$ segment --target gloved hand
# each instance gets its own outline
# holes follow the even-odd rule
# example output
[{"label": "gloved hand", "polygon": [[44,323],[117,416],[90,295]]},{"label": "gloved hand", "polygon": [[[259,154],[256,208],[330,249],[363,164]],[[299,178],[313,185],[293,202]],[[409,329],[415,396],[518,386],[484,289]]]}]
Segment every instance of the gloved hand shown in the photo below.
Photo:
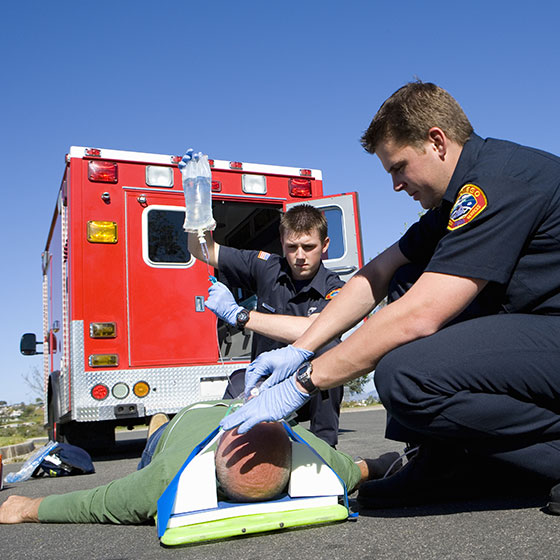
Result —
[{"label": "gloved hand", "polygon": [[304,349],[288,345],[288,346],[261,354],[247,367],[245,375],[245,395],[247,399],[250,395],[251,391],[257,384],[261,377],[271,374],[269,378],[261,385],[260,390],[263,390],[279,383],[294,373],[303,362],[313,357],[314,353]]},{"label": "gloved hand", "polygon": [[230,290],[221,282],[215,282],[208,289],[209,296],[205,303],[206,307],[216,314],[218,318],[219,318],[234,326],[237,324],[237,315],[243,308],[237,304]]},{"label": "gloved hand", "polygon": [[299,408],[309,400],[310,395],[302,392],[296,387],[294,375],[280,383],[262,392],[258,396],[251,399],[233,413],[223,418],[220,424],[224,430],[229,430],[237,426],[240,434],[245,433],[255,425],[261,422],[276,421],[283,419]]},{"label": "gloved hand", "polygon": [[194,152],[194,149],[190,148],[185,152],[185,153],[182,158],[178,165],[179,170],[181,170],[185,168],[188,162],[192,160],[197,161],[203,155],[202,152]]}]

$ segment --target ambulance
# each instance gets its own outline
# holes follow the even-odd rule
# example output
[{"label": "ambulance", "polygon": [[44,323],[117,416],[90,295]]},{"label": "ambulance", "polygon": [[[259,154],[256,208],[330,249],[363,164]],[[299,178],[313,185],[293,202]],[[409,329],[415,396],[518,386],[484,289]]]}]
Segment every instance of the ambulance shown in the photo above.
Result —
[{"label": "ambulance", "polygon": [[[39,354],[38,345],[42,345],[45,400],[45,419],[50,439],[71,443],[91,450],[109,448],[115,441],[115,426],[145,425],[157,411],[172,415],[190,403],[222,397],[230,374],[250,361],[251,333],[226,325],[205,308],[210,273],[219,277],[219,273],[191,256],[187,247],[187,235],[183,230],[185,203],[178,156],[82,147],[71,147],[66,157],[66,164],[42,258],[43,290],[43,335],[40,341],[34,333],[23,334],[20,349],[24,355]],[[327,218],[331,242],[324,264],[347,280],[363,263],[357,193],[323,196],[322,172],[316,169],[215,160],[210,160],[213,215],[217,225],[213,235],[218,243],[237,248],[281,253],[278,230],[281,213],[294,204],[307,203],[319,207]],[[255,294],[235,291],[239,303],[250,309],[255,306]]]}]

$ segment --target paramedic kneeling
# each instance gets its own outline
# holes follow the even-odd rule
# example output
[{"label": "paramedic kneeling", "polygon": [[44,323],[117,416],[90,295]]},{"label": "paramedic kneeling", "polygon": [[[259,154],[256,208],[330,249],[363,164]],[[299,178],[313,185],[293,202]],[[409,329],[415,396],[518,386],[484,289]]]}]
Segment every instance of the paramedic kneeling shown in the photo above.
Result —
[{"label": "paramedic kneeling", "polygon": [[[406,293],[373,315],[347,339],[311,362],[293,359],[294,353],[281,349],[260,356],[251,366],[255,374],[271,375],[267,383],[272,386],[222,422],[226,430],[237,425],[242,433],[259,421],[282,418],[307,400],[314,388],[323,389],[339,385],[374,368],[377,390],[389,414],[387,438],[420,444],[419,452],[400,472],[382,481],[371,481],[361,486],[358,500],[365,507],[402,506],[459,497],[458,491],[475,470],[485,473],[487,463],[514,472],[519,481],[525,472],[553,482],[560,482],[560,378],[559,371],[560,311],[560,157],[503,140],[484,139],[475,134],[467,117],[452,95],[432,83],[414,82],[399,89],[380,108],[361,140],[365,150],[376,154],[391,177],[394,190],[415,198],[427,212],[400,239],[356,274],[293,346],[312,352],[362,319],[387,295],[390,282],[400,268],[411,263],[423,271]],[[560,485],[552,490],[548,509],[560,514]]]}]

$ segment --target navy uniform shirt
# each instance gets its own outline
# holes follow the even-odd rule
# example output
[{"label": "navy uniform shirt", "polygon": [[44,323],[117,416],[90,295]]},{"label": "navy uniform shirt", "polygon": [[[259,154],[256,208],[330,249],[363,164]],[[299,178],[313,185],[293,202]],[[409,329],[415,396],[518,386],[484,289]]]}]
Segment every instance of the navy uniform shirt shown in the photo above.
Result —
[{"label": "navy uniform shirt", "polygon": [[486,280],[490,283],[484,291],[491,294],[498,305],[497,311],[523,313],[560,314],[560,158],[551,154],[505,141],[481,138],[474,133],[465,145],[441,205],[429,211],[404,234],[399,243],[400,249],[408,259],[425,267],[427,271]]},{"label": "navy uniform shirt", "polygon": [[[289,265],[284,257],[262,251],[243,250],[220,246],[218,267],[222,280],[231,287],[245,288],[257,294],[257,311],[266,314],[303,316],[307,317],[322,310],[344,284],[337,274],[327,269],[321,264],[315,276],[302,286],[292,280]],[[263,352],[283,347],[285,343],[254,333],[253,337],[252,360]],[[327,350],[328,346],[321,350]]]}]

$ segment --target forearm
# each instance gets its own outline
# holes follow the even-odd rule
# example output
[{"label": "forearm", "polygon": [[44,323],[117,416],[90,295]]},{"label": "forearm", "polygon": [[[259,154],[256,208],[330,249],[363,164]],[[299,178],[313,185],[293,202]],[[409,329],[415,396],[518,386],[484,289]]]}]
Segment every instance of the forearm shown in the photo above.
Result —
[{"label": "forearm", "polygon": [[409,342],[434,334],[465,308],[486,285],[486,281],[432,273],[425,273],[409,291],[401,298],[380,310],[343,342],[313,361],[313,383],[321,389],[334,387],[372,371],[382,357],[392,350]]},{"label": "forearm", "polygon": [[[205,232],[205,238],[208,251],[209,261],[210,266],[217,268],[218,266],[218,258],[220,245],[214,241],[211,232]],[[201,261],[206,262],[205,256],[203,253],[200,242],[197,235],[190,233],[188,235],[188,249],[192,256]]]},{"label": "forearm", "polygon": [[320,314],[318,318],[310,328],[299,338],[294,342],[294,346],[301,347],[315,352],[322,346],[354,326],[365,317],[386,297],[389,284],[393,275],[398,268],[408,262],[401,252],[396,243],[365,266],[342,288],[338,294]]},{"label": "forearm", "polygon": [[284,343],[291,344],[303,334],[315,320],[320,315],[316,314],[309,317],[300,317],[284,315],[274,315],[251,311],[249,320],[245,327],[253,332]]},{"label": "forearm", "polygon": [[38,513],[39,521],[44,522],[69,523],[96,523],[137,524],[146,522],[155,515],[157,501],[168,482],[172,477],[165,467],[158,470],[152,467],[158,457],[154,457],[153,461],[147,467],[104,485],[88,490],[82,490],[59,495],[52,495],[45,498],[41,504]]}]

